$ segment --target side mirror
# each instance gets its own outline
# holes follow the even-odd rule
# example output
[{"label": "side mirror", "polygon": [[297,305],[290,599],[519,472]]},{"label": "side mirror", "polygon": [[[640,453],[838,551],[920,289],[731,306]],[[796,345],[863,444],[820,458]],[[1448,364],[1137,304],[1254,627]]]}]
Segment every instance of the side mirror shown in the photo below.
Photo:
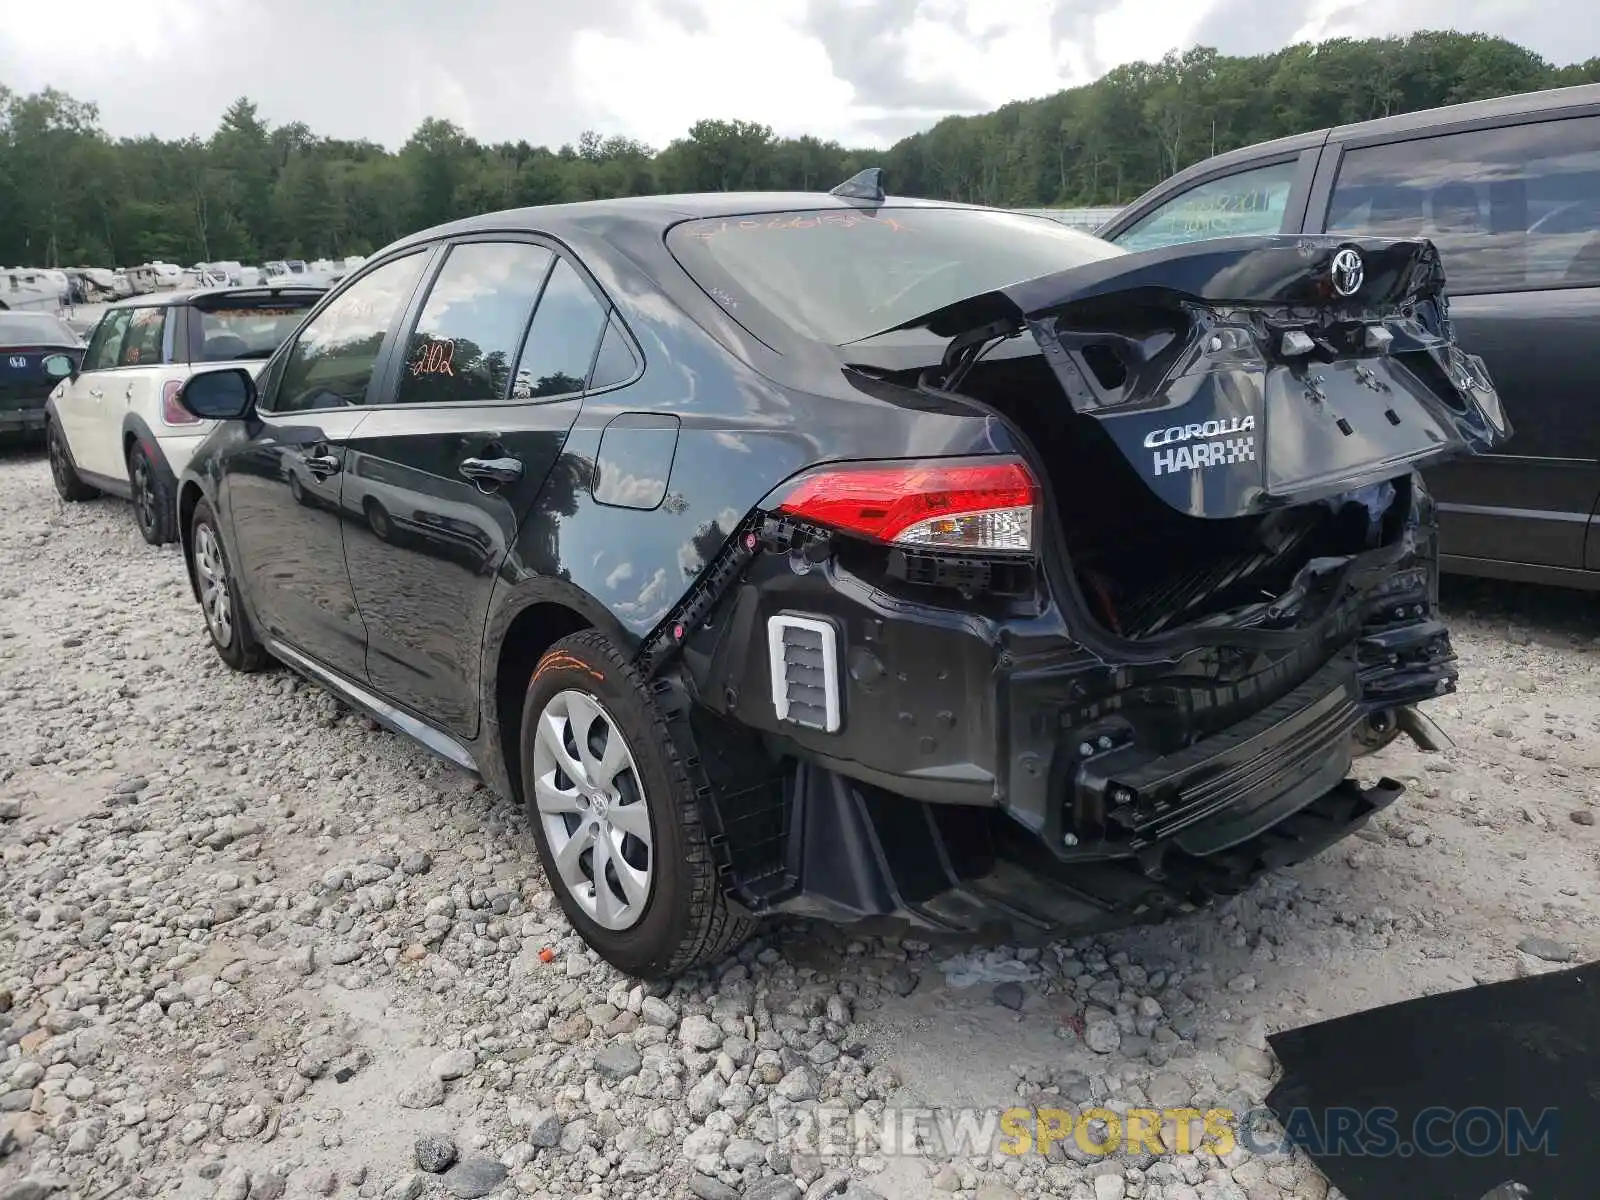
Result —
[{"label": "side mirror", "polygon": [[45,373],[49,378],[57,380],[68,378],[74,374],[77,368],[72,358],[66,355],[56,354],[45,357],[41,364]]},{"label": "side mirror", "polygon": [[231,420],[243,418],[254,409],[257,399],[257,390],[254,378],[246,369],[226,368],[195,373],[189,378],[178,392],[177,400],[181,407],[195,417],[205,420]]}]

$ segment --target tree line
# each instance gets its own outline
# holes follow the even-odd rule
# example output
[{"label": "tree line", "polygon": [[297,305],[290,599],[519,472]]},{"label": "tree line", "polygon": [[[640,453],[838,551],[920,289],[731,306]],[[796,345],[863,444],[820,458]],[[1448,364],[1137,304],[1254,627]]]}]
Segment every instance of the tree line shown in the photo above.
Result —
[{"label": "tree line", "polygon": [[0,85],[0,264],[47,266],[333,257],[367,253],[408,232],[468,214],[518,206],[660,192],[754,189],[825,190],[867,165],[882,166],[892,193],[1018,207],[1120,204],[1210,154],[1306,130],[1499,95],[1600,80],[1600,59],[1560,67],[1509,41],[1476,33],[1426,32],[1402,38],[1329,40],[1255,56],[1226,56],[1207,46],[1117,68],[1090,84],[970,117],[950,117],[883,150],[851,148],[811,136],[779,137],[766,125],[738,119],[705,119],[659,151],[631,138],[588,132],[556,149],[519,142],[483,143],[447,120],[426,119],[396,152],[370,142],[319,137],[302,122],[271,126],[247,97],[232,103],[207,139],[111,138],[100,128],[98,108],[53,89],[22,96]]}]

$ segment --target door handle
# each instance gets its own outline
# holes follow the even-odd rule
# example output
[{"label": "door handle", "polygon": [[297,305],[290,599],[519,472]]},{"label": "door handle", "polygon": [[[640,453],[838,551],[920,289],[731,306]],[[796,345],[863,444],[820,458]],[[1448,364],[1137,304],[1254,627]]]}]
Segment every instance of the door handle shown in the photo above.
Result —
[{"label": "door handle", "polygon": [[324,478],[339,471],[341,466],[340,459],[332,454],[322,454],[318,455],[302,455],[302,460],[310,472],[320,478]]},{"label": "door handle", "polygon": [[459,467],[460,473],[467,478],[482,485],[511,483],[521,478],[524,471],[523,462],[513,457],[502,457],[490,459],[471,457],[462,461]]},{"label": "door handle", "polygon": [[103,398],[103,389],[92,388],[88,390],[90,396],[97,399]]}]

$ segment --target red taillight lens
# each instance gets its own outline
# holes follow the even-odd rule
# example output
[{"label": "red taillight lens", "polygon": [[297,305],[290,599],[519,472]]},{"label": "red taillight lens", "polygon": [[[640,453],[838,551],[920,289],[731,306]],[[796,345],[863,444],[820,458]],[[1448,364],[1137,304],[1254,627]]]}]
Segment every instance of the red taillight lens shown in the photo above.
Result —
[{"label": "red taillight lens", "polygon": [[886,543],[931,549],[1028,552],[1034,549],[1035,512],[1040,489],[1026,466],[1019,461],[944,463],[936,460],[889,464],[842,465],[821,469],[798,480],[779,505],[779,512]]},{"label": "red taillight lens", "polygon": [[178,396],[182,386],[182,380],[169,380],[162,387],[162,422],[169,425],[185,425],[199,423],[199,419],[183,408],[178,402]]}]

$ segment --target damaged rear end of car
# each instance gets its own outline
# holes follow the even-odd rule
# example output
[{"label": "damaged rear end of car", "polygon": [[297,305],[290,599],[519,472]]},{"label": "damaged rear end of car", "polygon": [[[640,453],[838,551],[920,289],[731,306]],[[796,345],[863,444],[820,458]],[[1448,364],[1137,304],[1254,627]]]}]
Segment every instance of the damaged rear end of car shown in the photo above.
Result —
[{"label": "damaged rear end of car", "polygon": [[746,907],[848,920],[893,915],[936,929],[1085,929],[1154,916],[1243,888],[1263,871],[1301,860],[1351,832],[1401,793],[1390,779],[1365,788],[1352,778],[1352,759],[1404,729],[1426,743],[1431,726],[1413,706],[1454,689],[1457,663],[1437,608],[1438,556],[1433,508],[1417,471],[1440,460],[1497,446],[1510,432],[1483,364],[1453,343],[1439,257],[1427,241],[1243,238],[1112,257],[961,300],[882,332],[943,341],[936,366],[875,350],[876,334],[840,348],[851,385],[866,398],[964,408],[988,421],[985,453],[821,463],[782,483],[745,521],[644,656],[682,656],[698,754],[705,760],[730,887]]}]

